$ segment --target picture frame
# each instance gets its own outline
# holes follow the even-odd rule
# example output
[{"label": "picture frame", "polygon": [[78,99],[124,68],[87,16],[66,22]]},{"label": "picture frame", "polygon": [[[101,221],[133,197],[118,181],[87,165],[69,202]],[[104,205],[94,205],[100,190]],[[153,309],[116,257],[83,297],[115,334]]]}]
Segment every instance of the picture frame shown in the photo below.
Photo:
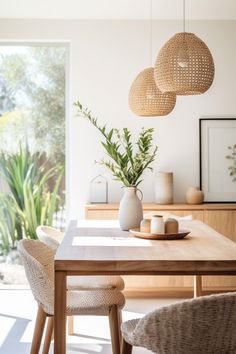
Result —
[{"label": "picture frame", "polygon": [[232,203],[236,202],[236,181],[233,181],[233,176],[230,176],[230,171],[229,167],[233,164],[232,159],[227,158],[233,151],[228,148],[236,144],[236,118],[199,118],[199,134],[200,158],[199,157],[200,164],[200,188],[204,193],[204,202],[213,203]]}]

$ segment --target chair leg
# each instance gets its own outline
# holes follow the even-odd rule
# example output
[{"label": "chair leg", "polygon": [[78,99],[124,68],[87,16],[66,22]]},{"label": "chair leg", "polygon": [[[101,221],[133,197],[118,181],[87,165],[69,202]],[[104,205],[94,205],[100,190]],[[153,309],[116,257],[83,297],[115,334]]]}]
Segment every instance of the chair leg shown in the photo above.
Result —
[{"label": "chair leg", "polygon": [[194,298],[196,298],[200,296],[202,296],[202,278],[201,274],[200,276],[196,275],[198,276],[194,276]]},{"label": "chair leg", "polygon": [[46,318],[46,314],[41,307],[38,307],[37,317],[36,318],[36,322],[34,330],[33,338],[31,347],[30,354],[38,354],[39,352],[40,347],[44,329]]},{"label": "chair leg", "polygon": [[47,322],[46,332],[45,336],[43,349],[42,354],[48,354],[50,346],[51,340],[52,340],[53,328],[53,323],[54,319],[52,315],[51,317],[48,317]]},{"label": "chair leg", "polygon": [[74,333],[74,321],[73,316],[68,316],[68,333],[69,335],[73,335]]},{"label": "chair leg", "polygon": [[109,314],[109,321],[111,337],[112,349],[112,353],[115,354],[120,354],[120,337],[119,314],[119,310],[117,306],[112,306],[112,307]]},{"label": "chair leg", "polygon": [[123,339],[122,344],[122,354],[131,354],[132,352],[132,345],[128,343]]},{"label": "chair leg", "polygon": [[118,313],[118,320],[119,336],[120,347],[121,349],[122,339],[121,327],[122,321],[122,312],[119,308]]}]

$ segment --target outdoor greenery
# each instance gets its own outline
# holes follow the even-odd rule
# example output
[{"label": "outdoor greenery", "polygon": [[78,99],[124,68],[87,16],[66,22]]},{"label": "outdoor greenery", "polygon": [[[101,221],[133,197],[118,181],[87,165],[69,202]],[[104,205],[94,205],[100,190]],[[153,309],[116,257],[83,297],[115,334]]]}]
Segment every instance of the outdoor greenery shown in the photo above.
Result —
[{"label": "outdoor greenery", "polygon": [[[66,48],[63,46],[30,46],[26,47],[16,48],[15,52],[2,51],[4,54],[0,55],[0,145],[0,149],[9,152],[17,151],[18,147],[19,141],[24,140],[26,136],[31,150],[45,152],[50,160],[56,163],[64,164],[65,158],[65,76]],[[14,112],[17,111],[17,120]]]},{"label": "outdoor greenery", "polygon": [[19,225],[18,220],[17,214],[15,212],[15,206],[14,199],[9,195],[5,195],[7,194],[0,193],[0,201],[1,199],[0,208],[0,253],[7,253],[9,252],[11,248],[15,247],[15,243],[17,238],[17,225]]},{"label": "outdoor greenery", "polygon": [[79,101],[74,104],[78,110],[78,115],[85,118],[99,130],[104,140],[101,142],[111,160],[107,161],[103,159],[97,162],[107,168],[108,168],[116,180],[120,181],[125,187],[134,186],[138,186],[142,181],[141,177],[145,169],[149,169],[152,170],[151,165],[155,158],[157,153],[157,146],[152,147],[154,128],[142,129],[139,135],[137,142],[133,143],[131,140],[131,133],[126,127],[121,130],[115,129],[107,130],[106,126],[99,126],[97,119],[92,116],[91,112],[87,109],[83,109],[82,105]]},{"label": "outdoor greenery", "polygon": [[53,216],[63,202],[59,193],[62,177],[64,173],[64,168],[61,164],[53,167],[49,167],[44,155],[41,153],[35,153],[31,154],[27,145],[20,147],[19,153],[11,154],[1,153],[0,158],[0,173],[9,190],[1,194],[0,213],[0,238],[2,251],[8,252],[10,248],[15,246],[15,242],[23,237],[37,239],[36,231],[36,227],[41,224],[48,225],[52,225],[53,221]]},{"label": "outdoor greenery", "polygon": [[230,155],[227,155],[226,158],[230,160],[232,164],[228,168],[230,172],[231,173],[229,173],[232,178],[232,181],[236,181],[236,144],[232,145],[234,146],[229,146],[228,148],[230,151]]},{"label": "outdoor greenery", "polygon": [[[39,224],[52,225],[55,220],[55,214],[59,208],[63,211],[64,197],[65,130],[65,85],[66,47],[62,45],[1,46],[0,51],[0,193],[0,253],[7,253],[11,248],[16,246],[16,241],[24,237],[36,238],[36,228]],[[63,214],[60,222],[63,223]]]}]

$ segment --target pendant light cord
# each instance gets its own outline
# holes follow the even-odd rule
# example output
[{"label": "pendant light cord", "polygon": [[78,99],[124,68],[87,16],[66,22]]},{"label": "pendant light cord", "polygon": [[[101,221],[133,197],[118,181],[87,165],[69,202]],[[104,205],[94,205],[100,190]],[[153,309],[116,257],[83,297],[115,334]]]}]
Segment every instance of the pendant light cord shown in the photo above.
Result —
[{"label": "pendant light cord", "polygon": [[152,0],[150,0],[150,67],[152,67]]},{"label": "pendant light cord", "polygon": [[183,31],[185,34],[185,0],[183,0]]}]

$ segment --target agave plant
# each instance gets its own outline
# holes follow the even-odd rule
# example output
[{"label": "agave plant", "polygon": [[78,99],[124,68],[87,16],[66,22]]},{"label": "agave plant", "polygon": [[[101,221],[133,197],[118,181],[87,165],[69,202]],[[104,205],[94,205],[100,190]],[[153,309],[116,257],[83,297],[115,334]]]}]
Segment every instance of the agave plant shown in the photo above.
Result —
[{"label": "agave plant", "polygon": [[[22,211],[18,206],[17,210],[23,225],[24,233],[27,238],[37,239],[36,230],[37,226],[41,224],[46,225],[52,226],[53,221],[53,217],[58,208],[60,201],[59,190],[62,177],[64,173],[64,167],[53,167],[44,174],[37,179],[37,183],[32,183],[30,176],[30,174],[26,176],[26,178],[23,184],[23,194],[24,208]],[[51,192],[47,186],[47,183],[51,177],[55,177],[57,175],[55,182],[54,187]]]},{"label": "agave plant", "polygon": [[[32,154],[29,150],[28,145],[20,146],[19,152],[12,154],[1,153],[0,158],[0,172],[10,191],[10,195],[6,192],[1,200],[0,209],[1,216],[4,215],[1,219],[0,228],[0,234],[3,248],[8,249],[7,242],[13,246],[16,239],[25,237],[36,239],[36,227],[41,224],[52,225],[53,221],[53,216],[59,207],[61,202],[59,191],[64,171],[64,167],[59,165],[49,168],[47,162],[42,161],[46,159],[43,155],[37,152]],[[53,181],[53,187],[49,187],[49,181]]]},{"label": "agave plant", "polygon": [[16,227],[18,220],[17,215],[15,211],[15,205],[14,200],[10,195],[6,195],[2,193],[0,193],[0,201],[1,199],[0,208],[0,248],[2,252],[6,253],[13,247],[15,247],[15,243],[17,238]]},{"label": "agave plant", "polygon": [[20,208],[22,209],[24,208],[23,189],[23,184],[26,178],[26,177],[30,172],[30,177],[33,183],[37,177],[38,173],[38,164],[41,155],[39,153],[31,154],[29,150],[27,143],[25,146],[20,145],[19,152],[12,154],[7,154],[3,152],[0,155],[0,170],[1,174],[4,178]]}]

